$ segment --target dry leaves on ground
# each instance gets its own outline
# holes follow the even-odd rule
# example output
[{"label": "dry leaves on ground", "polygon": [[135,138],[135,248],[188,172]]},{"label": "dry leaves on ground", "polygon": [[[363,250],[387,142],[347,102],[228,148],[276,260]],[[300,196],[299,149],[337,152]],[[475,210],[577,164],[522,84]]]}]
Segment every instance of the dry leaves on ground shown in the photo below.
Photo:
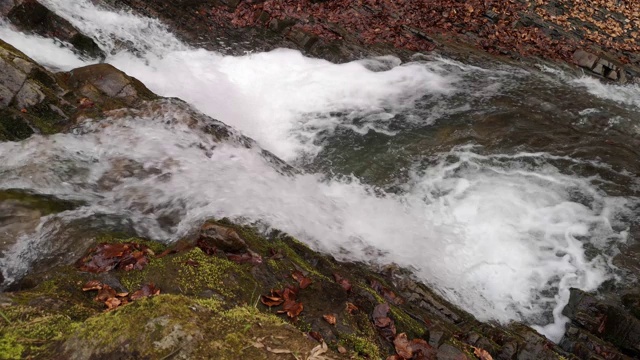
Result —
[{"label": "dry leaves on ground", "polygon": [[85,283],[82,287],[82,291],[98,291],[94,299],[94,301],[100,302],[104,304],[108,310],[112,310],[127,303],[146,297],[160,294],[160,290],[152,283],[146,284],[139,290],[130,295],[128,292],[123,292],[119,293],[114,289],[108,285],[96,280],[92,280]]},{"label": "dry leaves on ground", "polygon": [[87,255],[76,262],[76,266],[82,271],[96,273],[107,272],[114,269],[127,271],[136,270],[142,270],[149,262],[149,257],[154,255],[153,251],[149,248],[143,245],[135,243],[102,243],[89,250]]}]

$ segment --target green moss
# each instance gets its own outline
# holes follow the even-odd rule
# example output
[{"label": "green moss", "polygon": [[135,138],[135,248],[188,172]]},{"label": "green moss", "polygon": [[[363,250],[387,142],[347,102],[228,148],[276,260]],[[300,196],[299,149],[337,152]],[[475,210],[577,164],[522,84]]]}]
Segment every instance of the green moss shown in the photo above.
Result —
[{"label": "green moss", "polygon": [[74,321],[68,316],[61,314],[52,314],[31,306],[17,305],[13,305],[4,309],[4,313],[6,317],[10,322],[3,321],[3,325],[0,328],[0,354],[4,354],[3,347],[14,348],[17,350],[5,352],[9,354],[8,359],[19,358],[23,353],[30,356],[36,357],[42,354],[46,353],[67,336],[77,327],[79,323]]},{"label": "green moss", "polygon": [[350,334],[346,335],[342,334],[340,337],[339,344],[352,349],[358,354],[366,358],[371,359],[377,359],[381,358],[380,350],[376,344],[370,340],[366,338]]},{"label": "green moss", "polygon": [[421,337],[425,334],[426,330],[425,325],[416,320],[410,316],[405,312],[396,306],[390,306],[390,313],[396,324],[397,328],[403,332],[406,332],[411,338],[417,337]]},{"label": "green moss", "polygon": [[130,291],[134,291],[146,283],[152,282],[164,292],[177,293],[188,295],[202,295],[204,291],[209,290],[228,299],[250,301],[250,291],[256,287],[255,281],[249,274],[247,265],[240,265],[221,257],[207,255],[198,248],[194,248],[188,252],[176,255],[171,255],[158,259],[151,259],[150,263],[141,271],[122,272],[120,282]]},{"label": "green moss", "polygon": [[0,337],[0,358],[8,360],[17,360],[22,359],[22,354],[25,349],[23,345],[19,342],[15,335],[11,334],[2,334]]}]

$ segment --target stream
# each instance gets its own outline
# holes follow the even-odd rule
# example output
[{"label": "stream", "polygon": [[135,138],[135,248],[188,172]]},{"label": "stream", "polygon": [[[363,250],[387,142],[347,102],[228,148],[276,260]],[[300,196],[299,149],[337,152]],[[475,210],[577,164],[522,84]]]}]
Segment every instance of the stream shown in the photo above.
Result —
[{"label": "stream", "polygon": [[[305,57],[298,51],[284,49],[233,57],[183,44],[161,22],[83,0],[47,0],[42,3],[94,39],[108,55],[105,61],[138,79],[159,96],[180,98],[202,113],[229,125],[257,142],[251,146],[218,140],[184,120],[189,109],[179,102],[165,99],[161,109],[85,122],[69,133],[32,137],[24,141],[0,143],[0,189],[23,189],[83,203],[79,208],[43,217],[35,233],[26,233],[0,257],[0,267],[7,280],[22,278],[38,258],[46,257],[52,246],[49,242],[70,223],[106,216],[114,227],[132,228],[138,235],[165,242],[178,240],[207,218],[224,217],[286,231],[312,247],[343,260],[397,265],[411,269],[416,277],[480,320],[523,321],[556,342],[562,337],[567,319],[560,313],[569,300],[569,287],[594,291],[607,281],[622,283],[633,281],[612,263],[621,246],[637,241],[637,215],[639,208],[640,85],[614,85],[545,66],[521,68],[497,61],[471,65],[436,55],[420,56],[405,64],[391,55],[340,64]],[[51,70],[66,71],[91,63],[56,41],[22,33],[0,21],[0,37]],[[293,166],[294,171],[268,160],[263,148]]]}]

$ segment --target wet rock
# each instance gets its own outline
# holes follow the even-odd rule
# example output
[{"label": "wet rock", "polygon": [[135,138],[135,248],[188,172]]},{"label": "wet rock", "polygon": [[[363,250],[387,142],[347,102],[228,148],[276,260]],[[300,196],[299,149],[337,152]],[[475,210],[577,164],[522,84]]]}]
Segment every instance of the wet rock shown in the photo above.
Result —
[{"label": "wet rock", "polygon": [[72,45],[75,51],[87,57],[104,59],[105,55],[95,42],[92,39],[78,31],[71,23],[52,12],[37,1],[33,0],[24,0],[11,8],[7,14],[8,19],[15,25],[23,31],[30,32],[46,37],[56,38]]},{"label": "wet rock", "polygon": [[15,100],[17,107],[21,109],[26,108],[37,105],[43,101],[45,97],[39,86],[32,81],[28,81],[23,85],[21,89],[16,95]]},{"label": "wet rock", "polygon": [[0,190],[0,254],[4,254],[17,241],[20,236],[33,233],[39,224],[43,216],[71,209],[79,205],[74,203],[57,199],[51,196],[34,194],[20,190]]},{"label": "wet rock", "polygon": [[466,360],[470,359],[463,351],[449,344],[444,344],[438,348],[437,356],[437,360]]},{"label": "wet rock", "polygon": [[245,252],[248,248],[246,242],[238,234],[235,230],[215,224],[208,223],[202,226],[199,237],[198,242],[203,242],[208,246],[219,249],[225,252],[236,253]]},{"label": "wet rock", "polygon": [[577,289],[571,289],[571,294],[569,303],[563,311],[563,314],[571,319],[573,323],[599,338],[617,345],[626,352],[640,357],[640,322],[637,318],[620,306],[597,298],[595,296]]},{"label": "wet rock", "polygon": [[581,359],[596,359],[619,360],[630,360],[631,358],[624,354],[620,353],[615,346],[602,340],[585,330],[572,325],[570,325],[567,330],[565,335],[559,344],[561,348],[570,353],[575,355]]},{"label": "wet rock", "polygon": [[[68,77],[68,81],[69,85],[78,90],[83,96],[92,97],[92,101],[101,96],[95,91],[99,91],[104,97],[109,97],[120,98],[131,103],[141,97],[148,97],[153,94],[141,83],[136,79],[128,76],[123,72],[108,64],[96,64],[75,69],[69,72]],[[104,103],[108,99],[104,99]]]},{"label": "wet rock", "polygon": [[580,49],[574,52],[573,57],[574,60],[577,65],[588,69],[593,69],[594,66],[598,58],[597,56],[593,54]]}]

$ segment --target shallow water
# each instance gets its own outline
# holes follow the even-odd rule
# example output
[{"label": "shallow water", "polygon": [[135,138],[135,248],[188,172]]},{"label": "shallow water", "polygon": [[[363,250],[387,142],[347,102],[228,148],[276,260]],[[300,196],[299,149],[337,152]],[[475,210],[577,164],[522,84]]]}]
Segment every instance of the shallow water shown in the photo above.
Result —
[{"label": "shallow water", "polygon": [[[60,224],[98,214],[126,218],[138,233],[161,241],[175,241],[206,218],[225,216],[247,222],[258,221],[288,232],[317,249],[344,259],[396,264],[413,269],[417,277],[430,284],[444,296],[482,320],[524,320],[555,341],[563,335],[565,319],[561,314],[571,286],[593,291],[607,279],[621,281],[610,262],[618,246],[633,240],[638,191],[637,146],[640,93],[635,85],[614,86],[571,76],[554,69],[528,70],[497,64],[484,68],[436,56],[405,64],[390,56],[337,65],[285,49],[234,57],[192,48],[182,43],[157,21],[120,11],[97,8],[88,1],[52,0],[44,3],[90,36],[109,54],[106,61],[139,79],[159,95],[177,97],[256,140],[259,146],[248,148],[232,140],[219,143],[205,132],[184,123],[188,113],[179,103],[167,101],[161,111],[101,120],[106,126],[90,122],[70,133],[0,144],[0,188],[22,188],[86,202],[86,207],[43,219],[35,234],[26,234],[0,260],[5,277],[16,280],[38,259],[45,256]],[[51,68],[65,70],[88,63],[53,41],[18,33],[5,24],[0,26],[0,37]],[[300,174],[286,174],[264,158],[260,146],[304,171]],[[120,173],[124,165],[138,170]]]}]

